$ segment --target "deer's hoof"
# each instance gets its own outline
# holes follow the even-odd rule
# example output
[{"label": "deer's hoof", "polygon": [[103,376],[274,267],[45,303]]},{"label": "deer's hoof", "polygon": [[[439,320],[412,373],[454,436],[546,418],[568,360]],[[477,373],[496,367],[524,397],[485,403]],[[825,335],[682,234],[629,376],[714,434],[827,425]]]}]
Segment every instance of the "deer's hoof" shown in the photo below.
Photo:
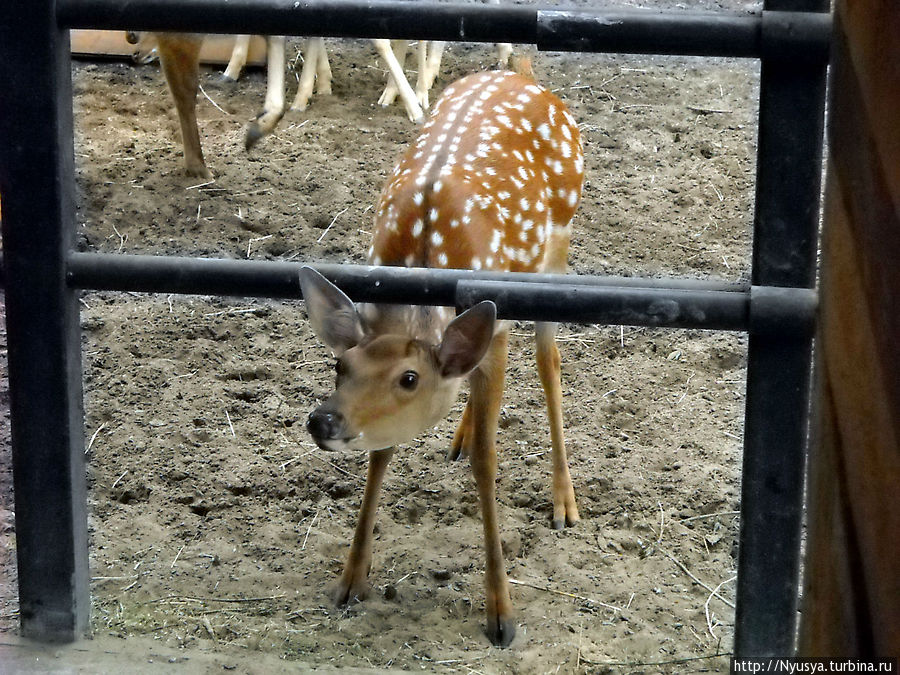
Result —
[{"label": "deer's hoof", "polygon": [[509,646],[515,637],[516,629],[515,622],[512,617],[501,618],[501,617],[489,618],[486,628],[486,633],[489,639],[494,646],[505,648]]},{"label": "deer's hoof", "polygon": [[576,513],[574,517],[567,515],[563,517],[553,517],[551,525],[553,530],[562,530],[568,527],[572,527],[578,522],[579,518]]},{"label": "deer's hoof", "polygon": [[248,125],[245,136],[245,150],[248,151],[261,139],[266,135],[255,120]]},{"label": "deer's hoof", "polygon": [[342,607],[355,602],[360,602],[364,600],[368,597],[370,590],[369,584],[365,582],[359,583],[347,584],[342,580],[333,590],[331,594],[332,600],[335,606]]},{"label": "deer's hoof", "polygon": [[207,180],[213,180],[213,175],[203,163],[197,164],[192,162],[190,165],[186,165],[184,170],[187,177],[196,178]]}]

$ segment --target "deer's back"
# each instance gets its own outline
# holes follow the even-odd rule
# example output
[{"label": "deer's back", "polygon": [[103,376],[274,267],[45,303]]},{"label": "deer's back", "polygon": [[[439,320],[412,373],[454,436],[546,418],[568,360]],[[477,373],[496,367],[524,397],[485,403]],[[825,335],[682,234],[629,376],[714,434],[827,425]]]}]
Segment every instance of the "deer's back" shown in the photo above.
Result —
[{"label": "deer's back", "polygon": [[558,97],[519,74],[495,71],[467,76],[446,89],[428,122],[387,181],[376,211],[374,240],[368,256],[372,264],[519,271],[537,271],[545,267],[544,255],[550,241],[568,242],[569,224],[580,198],[583,175],[583,151],[576,122]]}]

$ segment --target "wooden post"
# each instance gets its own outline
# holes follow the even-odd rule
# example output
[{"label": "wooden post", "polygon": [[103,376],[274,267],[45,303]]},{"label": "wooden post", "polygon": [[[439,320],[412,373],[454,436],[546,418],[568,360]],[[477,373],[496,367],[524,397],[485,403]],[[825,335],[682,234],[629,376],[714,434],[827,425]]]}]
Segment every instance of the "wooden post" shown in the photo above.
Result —
[{"label": "wooden post", "polygon": [[808,498],[809,523],[799,653],[806,656],[896,656],[900,651],[900,338],[900,39],[900,5],[891,0],[837,1],[830,90],[829,159],[822,254],[821,313]]}]

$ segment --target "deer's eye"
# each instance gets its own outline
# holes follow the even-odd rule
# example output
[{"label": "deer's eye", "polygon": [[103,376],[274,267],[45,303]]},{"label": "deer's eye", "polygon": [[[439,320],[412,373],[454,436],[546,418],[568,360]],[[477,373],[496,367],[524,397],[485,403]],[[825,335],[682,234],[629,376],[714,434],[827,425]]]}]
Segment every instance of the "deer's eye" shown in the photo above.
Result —
[{"label": "deer's eye", "polygon": [[400,378],[399,381],[400,386],[405,389],[411,391],[417,386],[419,375],[414,371],[410,370],[403,373]]}]

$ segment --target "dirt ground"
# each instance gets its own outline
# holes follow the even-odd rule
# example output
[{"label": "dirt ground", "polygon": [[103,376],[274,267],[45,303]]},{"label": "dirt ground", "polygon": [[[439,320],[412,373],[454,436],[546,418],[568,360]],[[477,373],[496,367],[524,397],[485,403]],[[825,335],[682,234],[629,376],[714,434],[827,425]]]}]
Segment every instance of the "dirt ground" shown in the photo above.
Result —
[{"label": "dirt ground", "polygon": [[[341,570],[361,499],[366,459],[363,452],[325,452],[313,446],[304,428],[305,417],[332,385],[331,361],[308,327],[302,302],[85,293],[83,299],[85,406],[89,468],[93,630],[99,638],[143,637],[182,655],[217,654],[207,669],[267,673],[275,658],[312,667],[400,669],[490,673],[725,672],[733,638],[734,586],[746,341],[734,334],[575,325],[560,326],[566,435],[582,521],[562,533],[550,529],[548,434],[529,325],[515,325],[498,446],[501,527],[519,634],[509,649],[492,648],[483,633],[483,558],[480,516],[469,466],[444,459],[464,398],[446,422],[395,454],[378,514],[371,599],[344,609],[331,606],[327,592]],[[204,148],[216,182],[205,185],[182,175],[176,118],[157,65],[76,63],[74,70],[79,249],[91,251],[362,263],[369,240],[373,204],[389,169],[417,131],[400,109],[376,106],[384,74],[367,42],[331,40],[334,95],[315,98],[308,112],[288,118],[249,155],[242,150],[243,127],[263,102],[264,77],[254,72],[228,91],[216,85],[214,70],[204,75],[199,112]],[[749,265],[758,70],[755,62],[677,58],[533,54],[537,77],[568,103],[585,139],[587,185],[574,225],[571,272],[747,280]],[[4,441],[0,479],[0,642],[17,629],[8,446]],[[490,46],[454,45],[447,53],[437,90],[464,74],[492,66]]]}]

